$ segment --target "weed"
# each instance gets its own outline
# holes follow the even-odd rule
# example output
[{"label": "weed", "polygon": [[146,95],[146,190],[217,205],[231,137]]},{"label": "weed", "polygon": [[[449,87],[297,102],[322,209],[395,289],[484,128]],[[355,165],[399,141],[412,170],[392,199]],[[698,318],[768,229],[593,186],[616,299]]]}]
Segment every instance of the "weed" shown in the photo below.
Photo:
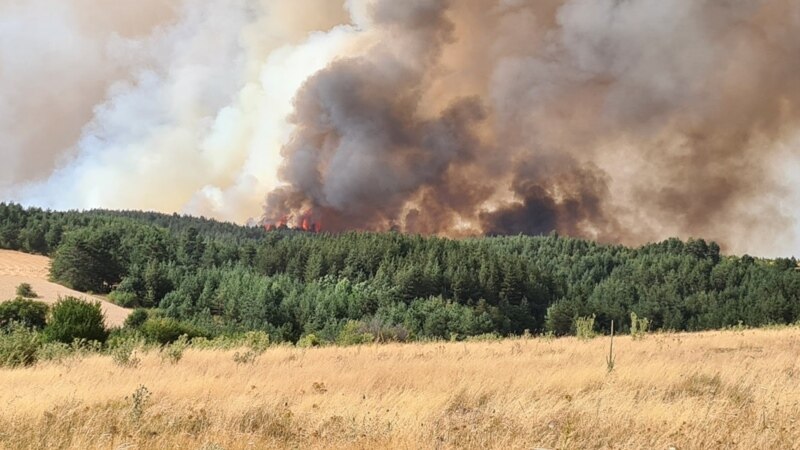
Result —
[{"label": "weed", "polygon": [[240,352],[236,352],[233,357],[234,362],[240,365],[250,364],[254,363],[258,355],[253,350],[249,350],[241,353]]},{"label": "weed", "polygon": [[644,338],[649,331],[650,323],[649,319],[645,318],[639,318],[635,312],[631,312],[630,316],[631,318],[631,325],[630,332],[633,340],[640,340]]},{"label": "weed", "polygon": [[586,340],[594,338],[596,334],[594,330],[595,320],[596,315],[592,314],[594,315],[583,317],[577,317],[574,322],[576,335],[580,340]]},{"label": "weed", "polygon": [[109,351],[111,355],[113,362],[118,366],[126,368],[134,368],[138,367],[142,360],[134,355],[135,351],[140,342],[132,338],[129,338],[118,341]]},{"label": "weed", "polygon": [[186,334],[180,336],[177,340],[163,347],[160,353],[162,362],[167,362],[173,364],[177,364],[182,359],[184,352],[189,347],[189,338]]},{"label": "weed", "polygon": [[487,342],[498,341],[502,339],[500,335],[496,333],[486,333],[482,334],[476,335],[466,337],[465,341],[470,342]]},{"label": "weed", "polygon": [[43,343],[37,351],[37,360],[46,361],[51,361],[61,363],[73,355],[73,351],[69,345],[59,342],[51,342],[49,343]]},{"label": "weed", "polygon": [[144,413],[152,393],[146,386],[140,385],[134,392],[130,398],[131,404],[130,416],[133,421],[139,421]]},{"label": "weed", "polygon": [[200,450],[225,450],[224,447],[216,443],[209,443],[200,448],[202,449]]},{"label": "weed", "polygon": [[557,338],[556,337],[553,331],[548,331],[540,335],[540,338],[548,342],[553,341]]}]

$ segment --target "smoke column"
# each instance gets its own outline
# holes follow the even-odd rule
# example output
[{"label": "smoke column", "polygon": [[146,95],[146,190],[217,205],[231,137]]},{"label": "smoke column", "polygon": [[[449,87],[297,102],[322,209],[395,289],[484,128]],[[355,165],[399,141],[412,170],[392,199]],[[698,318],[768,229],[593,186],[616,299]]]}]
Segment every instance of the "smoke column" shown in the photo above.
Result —
[{"label": "smoke column", "polygon": [[[729,251],[774,255],[799,254],[800,158],[800,4],[792,0],[480,0],[220,1],[147,1],[128,12],[101,2],[36,0],[0,4],[0,128],[7,141],[0,144],[6,164],[0,170],[0,197],[53,207],[115,207],[175,210],[239,221],[262,214],[264,223],[321,224],[325,230],[390,230],[453,236],[557,232],[609,242],[636,244],[671,236],[715,238]],[[54,35],[63,47],[48,58]]]},{"label": "smoke column", "polygon": [[328,229],[399,229],[412,232],[448,234],[471,233],[506,234],[560,232],[608,241],[634,243],[674,234],[708,236],[735,248],[793,244],[794,227],[788,181],[775,176],[773,164],[781,157],[796,158],[797,153],[785,149],[796,142],[800,44],[790,37],[800,30],[800,7],[794,2],[603,0],[554,2],[526,1],[472,1],[379,1],[366,4],[364,24],[374,43],[359,54],[340,59],[312,76],[297,94],[292,138],[282,151],[281,179],[289,185],[269,194],[265,218],[318,214]]}]

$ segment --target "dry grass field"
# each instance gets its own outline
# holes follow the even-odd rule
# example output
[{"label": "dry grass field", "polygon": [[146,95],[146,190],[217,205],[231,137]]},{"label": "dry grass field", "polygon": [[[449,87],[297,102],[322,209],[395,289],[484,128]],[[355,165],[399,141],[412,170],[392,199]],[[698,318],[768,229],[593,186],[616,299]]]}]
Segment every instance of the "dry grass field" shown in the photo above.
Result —
[{"label": "dry grass field", "polygon": [[10,300],[14,298],[16,287],[23,283],[29,283],[39,296],[38,300],[51,304],[57,301],[60,296],[72,296],[100,301],[108,326],[121,326],[129,313],[127,309],[123,308],[99,298],[75,291],[48,281],[50,259],[46,257],[5,250],[0,250],[0,301]]},{"label": "dry grass field", "polygon": [[590,340],[537,338],[463,343],[398,344],[335,348],[272,347],[251,363],[234,363],[234,351],[188,349],[177,364],[162,361],[156,350],[141,354],[141,364],[133,369],[116,366],[110,357],[97,355],[40,364],[29,368],[0,370],[0,448],[131,449],[389,448],[415,449],[476,448],[515,449],[551,448],[556,449],[622,448],[629,449],[783,449],[800,448],[800,328],[651,335],[637,342],[626,336],[615,339],[616,367],[609,373],[606,366],[607,337]]}]

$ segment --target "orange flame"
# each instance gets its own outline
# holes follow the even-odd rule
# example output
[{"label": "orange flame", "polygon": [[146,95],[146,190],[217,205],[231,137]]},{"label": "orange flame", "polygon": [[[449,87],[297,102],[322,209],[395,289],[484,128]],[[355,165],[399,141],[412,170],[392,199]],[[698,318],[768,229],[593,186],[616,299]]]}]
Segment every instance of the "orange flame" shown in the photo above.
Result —
[{"label": "orange flame", "polygon": [[307,210],[298,217],[296,222],[292,216],[285,216],[280,218],[277,222],[264,224],[265,231],[274,231],[280,229],[286,228],[290,222],[296,223],[295,224],[293,229],[308,232],[318,233],[322,231],[321,221],[315,219],[313,210]]}]

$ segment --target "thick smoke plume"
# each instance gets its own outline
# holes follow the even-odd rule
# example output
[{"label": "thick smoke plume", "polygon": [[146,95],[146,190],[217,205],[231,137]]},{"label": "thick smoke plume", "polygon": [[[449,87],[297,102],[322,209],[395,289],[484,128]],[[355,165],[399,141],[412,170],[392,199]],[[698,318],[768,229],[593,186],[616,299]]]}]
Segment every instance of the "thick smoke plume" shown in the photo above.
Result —
[{"label": "thick smoke plume", "polygon": [[674,236],[717,239],[728,251],[773,255],[800,254],[797,208],[800,204],[800,4],[793,0],[231,0],[33,0],[22,2],[0,0],[0,176],[0,199],[59,208],[113,207],[180,211],[242,222],[263,212],[263,222],[329,230],[395,230],[453,236],[557,232],[611,242],[634,244]]},{"label": "thick smoke plume", "polygon": [[800,100],[800,40],[800,5],[793,1],[527,0],[486,2],[482,0],[397,2],[385,0],[366,3],[361,26],[372,42],[358,54],[339,59],[307,80],[296,97],[291,140],[284,148],[280,178],[288,184],[268,195],[266,220],[313,215],[332,231],[358,228],[456,235],[478,233],[502,234],[559,232],[614,242],[638,242],[670,235],[696,235],[719,239],[730,248],[765,248],[779,240],[791,246],[795,227],[788,182],[775,175],[774,164],[781,158],[796,158],[798,152],[786,149],[796,141]]}]

